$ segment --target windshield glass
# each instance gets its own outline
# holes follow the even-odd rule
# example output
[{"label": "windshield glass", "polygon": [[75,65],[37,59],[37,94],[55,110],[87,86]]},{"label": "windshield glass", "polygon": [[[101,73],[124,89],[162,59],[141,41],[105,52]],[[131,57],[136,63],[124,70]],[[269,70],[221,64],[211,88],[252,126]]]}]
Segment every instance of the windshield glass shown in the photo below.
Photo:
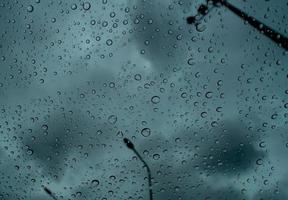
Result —
[{"label": "windshield glass", "polygon": [[0,0],[0,181],[0,199],[7,200],[91,200],[232,200],[288,199],[287,185],[288,139],[287,131],[288,117],[288,70],[287,66],[288,4],[286,0],[208,0],[60,0]]}]

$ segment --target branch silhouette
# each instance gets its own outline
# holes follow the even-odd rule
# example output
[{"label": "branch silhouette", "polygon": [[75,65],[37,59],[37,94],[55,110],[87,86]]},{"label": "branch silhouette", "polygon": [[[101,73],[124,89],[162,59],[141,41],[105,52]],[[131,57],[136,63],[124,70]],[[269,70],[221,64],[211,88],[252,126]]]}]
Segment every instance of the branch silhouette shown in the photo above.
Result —
[{"label": "branch silhouette", "polygon": [[152,182],[152,180],[151,171],[148,165],[141,156],[135,148],[133,143],[130,140],[126,138],[123,139],[123,140],[127,147],[133,151],[141,161],[146,168],[147,170],[148,177],[149,193],[149,199],[152,200],[153,200]]},{"label": "branch silhouette", "polygon": [[52,199],[57,200],[56,196],[53,194],[51,190],[46,187],[44,187],[44,190]]},{"label": "branch silhouette", "polygon": [[266,25],[262,22],[251,16],[250,16],[246,13],[233,5],[225,0],[207,0],[207,4],[201,4],[196,15],[194,16],[188,16],[186,19],[188,24],[198,24],[204,17],[206,15],[210,12],[211,8],[209,11],[209,6],[212,2],[212,8],[221,5],[225,7],[233,13],[239,17],[253,27],[272,41],[278,45],[286,50],[288,50],[288,38],[283,35],[270,27]]}]

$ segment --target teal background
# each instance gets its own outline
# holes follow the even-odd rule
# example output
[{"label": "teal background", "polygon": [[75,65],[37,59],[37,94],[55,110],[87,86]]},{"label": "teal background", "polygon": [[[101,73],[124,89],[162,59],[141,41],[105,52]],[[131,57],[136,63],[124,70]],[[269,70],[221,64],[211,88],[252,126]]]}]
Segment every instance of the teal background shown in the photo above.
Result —
[{"label": "teal background", "polygon": [[[11,200],[25,199],[34,200],[47,200],[51,198],[43,191],[43,186],[48,187],[60,199],[140,200],[148,198],[147,174],[140,161],[123,143],[124,136],[130,139],[152,169],[154,200],[244,199],[251,200],[269,199],[288,200],[287,186],[288,142],[287,128],[288,116],[288,82],[287,53],[282,49],[224,8],[214,9],[198,27],[186,24],[186,17],[195,13],[202,0],[104,0],[90,1],[0,0],[0,199]],[[288,3],[284,0],[254,0],[244,1],[228,0],[233,4],[287,36],[287,15]]]}]

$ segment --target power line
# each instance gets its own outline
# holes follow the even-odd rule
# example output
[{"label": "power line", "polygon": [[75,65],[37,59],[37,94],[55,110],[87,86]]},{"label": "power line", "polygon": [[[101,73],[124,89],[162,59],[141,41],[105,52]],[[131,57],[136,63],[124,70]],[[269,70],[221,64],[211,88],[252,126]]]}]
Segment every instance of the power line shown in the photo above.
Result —
[{"label": "power line", "polygon": [[46,187],[44,187],[44,190],[52,199],[57,200],[56,196],[53,194],[51,190]]},{"label": "power line", "polygon": [[[288,50],[288,38],[283,35],[255,18],[251,16],[250,16],[246,13],[233,5],[225,0],[207,0],[207,4],[201,4],[198,9],[197,14],[194,16],[190,16],[186,18],[188,24],[198,24],[204,17],[206,15],[210,12],[211,9],[219,5],[221,5],[225,7],[233,13],[249,24],[271,40],[286,50]],[[212,2],[212,7],[209,11],[209,5],[211,8],[211,4]]]}]

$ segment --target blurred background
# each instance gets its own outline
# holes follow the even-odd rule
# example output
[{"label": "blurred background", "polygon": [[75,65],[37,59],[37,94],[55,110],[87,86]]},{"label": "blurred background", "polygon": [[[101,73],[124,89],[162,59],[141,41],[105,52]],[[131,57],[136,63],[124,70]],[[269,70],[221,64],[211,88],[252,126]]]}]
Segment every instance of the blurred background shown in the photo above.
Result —
[{"label": "blurred background", "polygon": [[[139,153],[151,168],[154,200],[288,200],[287,186],[288,142],[287,128],[288,118],[288,53],[222,6],[212,10],[198,26],[186,24],[186,18],[196,13],[203,0],[99,0],[95,1],[63,0],[0,0],[0,200],[50,200],[50,196],[42,188],[48,187],[58,199],[69,200],[120,200],[149,200],[149,190],[146,170],[136,155],[124,145],[123,138],[129,138],[134,144]],[[229,2],[283,34],[288,36],[288,3],[284,0],[229,0]]]}]

